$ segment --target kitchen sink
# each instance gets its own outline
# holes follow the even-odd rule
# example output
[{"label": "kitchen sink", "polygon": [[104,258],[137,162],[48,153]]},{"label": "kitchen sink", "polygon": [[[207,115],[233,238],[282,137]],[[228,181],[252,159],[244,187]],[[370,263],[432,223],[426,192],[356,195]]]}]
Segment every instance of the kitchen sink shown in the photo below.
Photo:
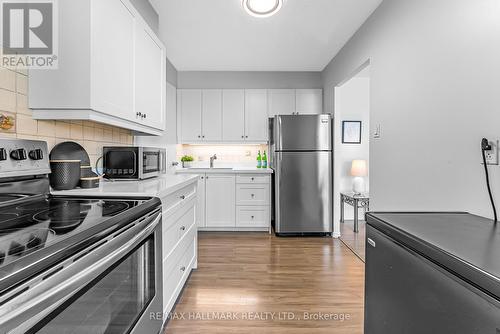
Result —
[{"label": "kitchen sink", "polygon": [[212,167],[214,168],[206,167],[191,167],[187,169],[194,170],[233,170],[233,168],[229,167]]}]

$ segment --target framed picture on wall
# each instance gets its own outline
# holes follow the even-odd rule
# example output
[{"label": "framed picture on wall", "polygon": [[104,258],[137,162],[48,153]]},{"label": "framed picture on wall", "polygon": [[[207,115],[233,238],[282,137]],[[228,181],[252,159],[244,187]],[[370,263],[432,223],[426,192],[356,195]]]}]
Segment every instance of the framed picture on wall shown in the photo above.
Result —
[{"label": "framed picture on wall", "polygon": [[361,144],[361,140],[362,122],[360,121],[343,121],[342,124],[342,143],[345,144]]}]

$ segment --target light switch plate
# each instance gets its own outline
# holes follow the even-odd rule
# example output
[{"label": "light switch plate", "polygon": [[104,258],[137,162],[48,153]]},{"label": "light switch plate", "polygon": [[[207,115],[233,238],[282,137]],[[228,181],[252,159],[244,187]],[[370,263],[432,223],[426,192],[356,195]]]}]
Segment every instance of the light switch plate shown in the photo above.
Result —
[{"label": "light switch plate", "polygon": [[381,138],[381,126],[379,123],[376,127],[375,131],[373,135],[373,138],[377,139]]},{"label": "light switch plate", "polygon": [[[499,165],[498,155],[499,151],[499,145],[500,139],[496,139],[494,140],[489,142],[492,148],[490,151],[485,151],[487,165]],[[481,158],[481,164],[483,164],[482,157]]]}]

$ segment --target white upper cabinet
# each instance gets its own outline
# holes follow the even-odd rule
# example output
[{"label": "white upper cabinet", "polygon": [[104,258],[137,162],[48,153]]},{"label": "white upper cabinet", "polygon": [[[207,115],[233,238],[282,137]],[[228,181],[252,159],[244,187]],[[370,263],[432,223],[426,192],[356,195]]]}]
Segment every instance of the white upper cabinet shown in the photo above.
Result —
[{"label": "white upper cabinet", "polygon": [[181,126],[180,135],[181,143],[202,141],[202,90],[178,90],[178,107],[179,113],[178,117],[180,120]]},{"label": "white upper cabinet", "polygon": [[267,104],[268,100],[267,91],[263,89],[253,89],[245,91],[245,140],[253,142],[266,142],[268,139],[268,113]]},{"label": "white upper cabinet", "polygon": [[29,107],[33,109],[33,118],[40,119],[90,120],[129,129],[137,133],[161,135],[165,127],[166,61],[165,48],[130,2],[126,0],[81,0],[79,1],[59,1],[59,69],[29,72]]},{"label": "white upper cabinet", "polygon": [[323,111],[323,89],[272,89],[268,91],[269,97],[269,116],[282,115],[305,114],[321,114]]},{"label": "white upper cabinet", "polygon": [[233,90],[223,90],[223,141],[233,142],[234,141],[241,141],[245,139],[245,91],[242,89],[235,89]]},{"label": "white upper cabinet", "polygon": [[[91,88],[93,109],[130,120],[134,119],[134,67],[129,65],[134,64],[134,45],[135,25],[136,17],[120,0],[105,0],[103,1],[93,1],[91,8],[91,59],[92,81]],[[109,16],[113,12],[113,24],[109,24]],[[71,66],[78,66],[77,63]]]},{"label": "white upper cabinet", "polygon": [[180,120],[180,129],[179,143],[185,143],[208,142],[222,142],[222,90],[178,89],[178,117]]},{"label": "white upper cabinet", "polygon": [[217,142],[226,143],[264,143],[268,141],[268,118],[277,115],[308,114],[322,114],[323,96],[321,89],[226,89],[219,90],[215,89],[203,90],[199,89],[178,89],[178,114],[180,134],[179,143]]},{"label": "white upper cabinet", "polygon": [[282,115],[292,115],[296,110],[296,100],[295,89],[268,89],[269,109],[269,116]]},{"label": "white upper cabinet", "polygon": [[166,62],[164,61],[166,58],[165,50],[158,39],[150,29],[144,25],[138,24],[136,27],[135,42],[136,40],[135,79],[135,118],[141,120],[148,126],[163,128],[165,127],[166,108]]},{"label": "white upper cabinet", "polygon": [[296,89],[296,113],[301,114],[323,114],[323,89]]},{"label": "white upper cabinet", "polygon": [[222,141],[222,90],[217,90],[202,90],[202,139],[204,141],[218,142]]}]

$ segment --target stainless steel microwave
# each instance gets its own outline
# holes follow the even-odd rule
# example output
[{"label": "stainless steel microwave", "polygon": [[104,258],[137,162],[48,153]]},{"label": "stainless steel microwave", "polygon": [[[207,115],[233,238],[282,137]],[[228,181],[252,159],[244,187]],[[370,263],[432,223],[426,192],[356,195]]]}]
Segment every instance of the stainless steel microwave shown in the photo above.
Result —
[{"label": "stainless steel microwave", "polygon": [[138,147],[103,147],[103,168],[105,177],[109,179],[128,180],[141,180],[158,176],[166,172],[166,150],[160,148]]}]

